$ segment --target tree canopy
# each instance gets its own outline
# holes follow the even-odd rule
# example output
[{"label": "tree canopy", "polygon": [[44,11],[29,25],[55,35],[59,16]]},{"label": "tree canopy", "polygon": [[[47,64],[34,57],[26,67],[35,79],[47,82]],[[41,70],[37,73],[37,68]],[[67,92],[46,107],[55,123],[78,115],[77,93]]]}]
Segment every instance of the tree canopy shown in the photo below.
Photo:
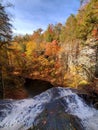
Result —
[{"label": "tree canopy", "polygon": [[6,43],[7,43],[11,40],[12,32],[12,26],[10,22],[10,18],[9,13],[8,15],[5,8],[11,5],[7,4],[9,5],[5,6],[1,3],[0,4],[0,47]]}]

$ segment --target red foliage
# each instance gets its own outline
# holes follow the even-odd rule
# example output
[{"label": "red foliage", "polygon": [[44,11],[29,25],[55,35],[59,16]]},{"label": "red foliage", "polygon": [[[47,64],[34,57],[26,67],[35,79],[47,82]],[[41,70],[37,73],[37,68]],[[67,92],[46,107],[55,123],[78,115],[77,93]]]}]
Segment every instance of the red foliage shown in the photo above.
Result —
[{"label": "red foliage", "polygon": [[22,53],[21,56],[24,57],[27,55],[24,53]]},{"label": "red foliage", "polygon": [[53,24],[49,25],[49,29],[48,27],[49,33],[53,33],[53,25],[51,25]]},{"label": "red foliage", "polygon": [[52,56],[57,55],[60,49],[59,45],[58,47],[58,42],[55,40],[50,43],[47,43],[45,53],[45,55],[50,56]]},{"label": "red foliage", "polygon": [[98,29],[96,27],[94,30],[93,28],[92,34],[96,39],[98,36]]},{"label": "red foliage", "polygon": [[58,69],[62,66],[61,65],[59,61],[57,61],[55,65],[55,68]]}]

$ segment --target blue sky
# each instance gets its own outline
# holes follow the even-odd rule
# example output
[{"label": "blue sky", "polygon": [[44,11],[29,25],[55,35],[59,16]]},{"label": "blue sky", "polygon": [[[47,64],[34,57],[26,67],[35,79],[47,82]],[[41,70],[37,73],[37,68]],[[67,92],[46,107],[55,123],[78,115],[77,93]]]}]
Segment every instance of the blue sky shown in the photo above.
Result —
[{"label": "blue sky", "polygon": [[15,6],[13,7],[8,10],[13,16],[13,25],[15,29],[13,29],[14,33],[22,34],[26,34],[27,33],[32,34],[35,29],[41,28],[45,30],[47,28],[48,24],[55,24],[59,22],[63,23],[64,24],[69,15],[73,13],[74,14],[76,14],[78,9],[80,5],[80,4],[79,0],[7,0]]}]

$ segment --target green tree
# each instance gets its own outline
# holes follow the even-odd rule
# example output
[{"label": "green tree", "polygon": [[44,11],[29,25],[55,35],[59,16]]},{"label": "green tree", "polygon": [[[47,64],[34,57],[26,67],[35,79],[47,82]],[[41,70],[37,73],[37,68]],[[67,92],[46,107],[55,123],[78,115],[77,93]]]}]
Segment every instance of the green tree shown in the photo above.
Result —
[{"label": "green tree", "polygon": [[62,42],[66,42],[71,41],[72,42],[75,38],[76,40],[76,30],[77,24],[77,20],[75,16],[76,15],[71,14],[69,18],[67,20],[65,26],[63,26],[61,31],[60,38],[61,43]]},{"label": "green tree", "polygon": [[44,33],[44,38],[46,42],[52,42],[54,39],[54,25],[53,24],[49,24],[48,28],[47,29]]},{"label": "green tree", "polygon": [[91,0],[88,4],[84,5],[84,6],[79,12],[77,16],[78,25],[77,30],[77,38],[78,38],[85,41],[86,39],[87,41],[87,38],[92,36],[92,32],[94,28],[97,28],[98,30],[98,1],[96,0]]},{"label": "green tree", "polygon": [[54,28],[54,39],[58,41],[60,41],[60,36],[63,25],[60,23],[59,23],[55,25]]}]

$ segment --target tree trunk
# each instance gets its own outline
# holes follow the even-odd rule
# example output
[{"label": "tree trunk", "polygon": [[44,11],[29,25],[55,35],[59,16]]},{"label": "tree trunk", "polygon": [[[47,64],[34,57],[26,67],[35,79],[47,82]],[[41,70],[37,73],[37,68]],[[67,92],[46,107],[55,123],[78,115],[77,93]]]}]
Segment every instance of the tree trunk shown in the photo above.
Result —
[{"label": "tree trunk", "polygon": [[4,97],[4,88],[2,76],[2,65],[0,63],[0,99],[3,99]]},{"label": "tree trunk", "polygon": [[95,72],[95,78],[98,78],[98,44],[96,47],[96,59]]}]

